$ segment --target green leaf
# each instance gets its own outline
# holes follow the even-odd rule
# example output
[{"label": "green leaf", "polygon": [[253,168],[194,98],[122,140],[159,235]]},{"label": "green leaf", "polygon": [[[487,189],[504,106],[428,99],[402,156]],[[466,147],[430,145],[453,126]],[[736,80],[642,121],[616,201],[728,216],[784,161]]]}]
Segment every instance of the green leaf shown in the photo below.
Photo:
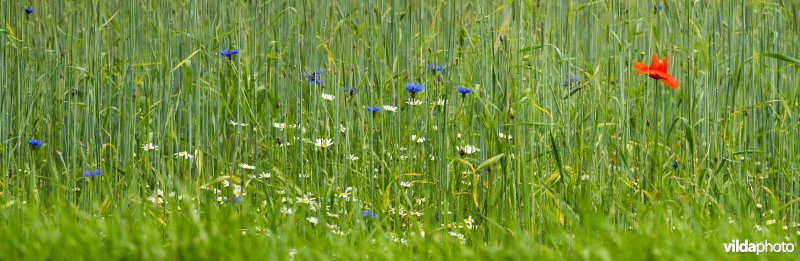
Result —
[{"label": "green leaf", "polygon": [[782,54],[772,53],[764,53],[760,55],[763,56],[768,57],[780,60],[797,64],[800,64],[800,60],[799,60],[796,58],[790,57]]},{"label": "green leaf", "polygon": [[[556,143],[553,136],[551,131],[550,135],[551,146],[557,166],[559,170],[559,174],[562,175],[565,173],[563,167],[558,150]],[[566,183],[565,182],[563,178],[561,179],[562,183]]]},{"label": "green leaf", "polygon": [[448,158],[456,161],[460,163],[469,167],[472,172],[476,172],[476,170],[473,165],[469,162],[463,159],[450,157],[446,157]]},{"label": "green leaf", "polygon": [[505,156],[504,154],[499,154],[485,161],[478,166],[475,170],[475,172],[476,172],[482,169],[490,166],[494,164],[499,161],[499,160]]},{"label": "green leaf", "polygon": [[196,50],[180,62],[175,66],[174,66],[170,72],[172,72],[179,68],[200,51],[203,49],[201,48]]}]

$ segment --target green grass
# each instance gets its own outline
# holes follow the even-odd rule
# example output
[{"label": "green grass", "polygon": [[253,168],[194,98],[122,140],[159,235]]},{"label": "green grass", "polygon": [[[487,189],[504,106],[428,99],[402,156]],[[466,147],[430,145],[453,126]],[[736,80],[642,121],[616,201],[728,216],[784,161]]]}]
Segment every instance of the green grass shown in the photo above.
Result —
[{"label": "green grass", "polygon": [[[290,259],[481,259],[681,260],[686,259],[797,259],[796,253],[726,253],[721,244],[739,240],[797,243],[800,236],[800,84],[797,61],[800,48],[796,1],[656,1],[664,10],[654,12],[645,1],[272,1],[8,1],[1,3],[0,84],[0,259]],[[669,70],[681,85],[675,91],[645,76],[632,76],[634,61],[650,62],[650,55],[669,56]],[[321,84],[308,84],[302,74],[321,70]],[[414,98],[404,88],[408,82],[425,86]],[[239,49],[230,60],[218,54],[224,49]],[[333,144],[322,149],[315,145],[316,139],[331,139]],[[84,177],[83,171],[101,170],[102,177]],[[426,69],[428,63],[445,66],[441,73]],[[28,145],[29,138],[45,142],[39,149]],[[463,96],[455,90],[461,85],[474,91]],[[480,149],[475,153],[461,153],[467,144]],[[184,151],[193,156],[190,160],[174,156]],[[365,106],[381,107],[381,112],[369,113]],[[561,84],[576,76],[578,80],[568,87]],[[386,111],[384,105],[397,106],[397,112]],[[365,209],[377,215],[363,219]],[[159,150],[143,150],[148,142]],[[342,87],[357,88],[352,96]]]}]

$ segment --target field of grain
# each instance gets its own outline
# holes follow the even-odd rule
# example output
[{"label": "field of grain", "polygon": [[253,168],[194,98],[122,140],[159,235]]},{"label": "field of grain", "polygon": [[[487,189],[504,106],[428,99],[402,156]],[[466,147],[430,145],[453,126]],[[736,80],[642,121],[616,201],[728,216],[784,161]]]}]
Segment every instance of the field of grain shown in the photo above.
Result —
[{"label": "field of grain", "polygon": [[[282,0],[66,1],[29,0],[0,2],[0,260],[132,259],[137,260],[405,260],[514,259],[525,260],[697,260],[730,259],[797,260],[799,253],[726,253],[723,244],[738,240],[798,243],[800,236],[800,39],[796,1],[778,0],[753,1],[691,0],[643,1],[442,0],[428,1]],[[644,75],[634,75],[638,61],[650,66],[653,57],[669,60],[663,71],[675,79],[673,89],[648,66]]]}]

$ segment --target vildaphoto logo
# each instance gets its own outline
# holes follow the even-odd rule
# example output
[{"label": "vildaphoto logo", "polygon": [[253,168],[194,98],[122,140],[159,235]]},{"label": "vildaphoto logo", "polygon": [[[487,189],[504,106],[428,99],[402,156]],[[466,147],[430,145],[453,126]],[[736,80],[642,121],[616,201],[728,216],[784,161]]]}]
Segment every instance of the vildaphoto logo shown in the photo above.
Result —
[{"label": "vildaphoto logo", "polygon": [[779,243],[770,243],[766,240],[762,243],[748,242],[748,239],[741,242],[738,240],[733,240],[729,243],[723,243],[723,246],[726,252],[731,253],[756,253],[756,255],[766,252],[779,253],[793,253],[795,248],[793,243],[787,243],[783,242]]}]

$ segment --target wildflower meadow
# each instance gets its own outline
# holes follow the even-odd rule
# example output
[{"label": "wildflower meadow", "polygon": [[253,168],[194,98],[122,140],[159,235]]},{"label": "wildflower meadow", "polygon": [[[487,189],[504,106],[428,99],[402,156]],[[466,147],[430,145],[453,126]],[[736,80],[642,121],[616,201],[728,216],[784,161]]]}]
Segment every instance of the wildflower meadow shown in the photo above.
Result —
[{"label": "wildflower meadow", "polygon": [[29,0],[0,2],[0,260],[608,260],[798,260],[800,252],[800,172],[800,36],[797,13],[800,2],[791,0],[736,1],[708,0],[617,1],[613,0],[437,0],[423,1],[289,0],[59,1]]}]

